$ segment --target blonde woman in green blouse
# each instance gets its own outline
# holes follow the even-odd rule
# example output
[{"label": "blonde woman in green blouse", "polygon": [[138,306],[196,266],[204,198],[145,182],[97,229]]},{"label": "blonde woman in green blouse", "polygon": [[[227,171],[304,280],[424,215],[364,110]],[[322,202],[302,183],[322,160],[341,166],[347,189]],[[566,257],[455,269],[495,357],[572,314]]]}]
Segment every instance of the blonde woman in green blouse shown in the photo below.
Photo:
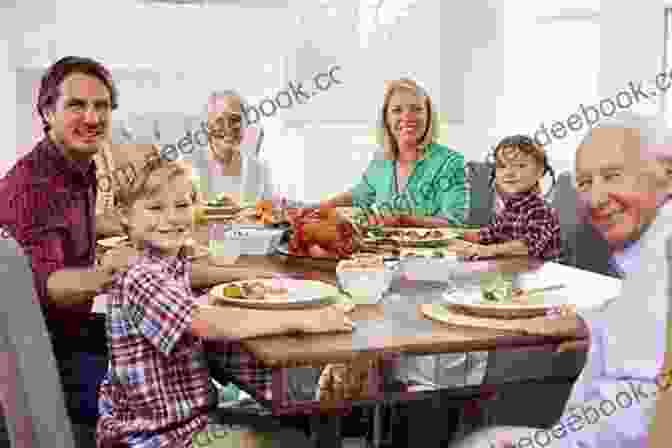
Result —
[{"label": "blonde woman in green blouse", "polygon": [[469,206],[465,175],[463,155],[437,143],[438,119],[430,98],[421,86],[409,79],[386,82],[384,99],[378,130],[378,140],[385,152],[385,160],[372,160],[359,183],[349,190],[321,203],[323,207],[353,206],[376,211],[370,215],[377,223],[390,226],[439,226],[463,224],[466,219]]}]

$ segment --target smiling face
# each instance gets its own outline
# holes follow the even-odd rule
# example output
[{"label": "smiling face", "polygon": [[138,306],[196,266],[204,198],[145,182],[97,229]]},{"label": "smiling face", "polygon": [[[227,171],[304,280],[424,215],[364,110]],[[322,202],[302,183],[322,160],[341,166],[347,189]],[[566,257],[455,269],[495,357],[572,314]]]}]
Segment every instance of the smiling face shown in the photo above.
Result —
[{"label": "smiling face", "polygon": [[630,129],[614,128],[598,128],[593,130],[591,138],[578,148],[576,159],[576,183],[580,203],[587,212],[589,222],[601,233],[613,248],[622,247],[626,242],[638,240],[643,231],[655,218],[657,208],[665,191],[660,186],[664,184],[660,177],[655,177],[661,162],[648,158],[640,149],[640,141],[638,132]]},{"label": "smiling face", "polygon": [[218,157],[226,157],[232,150],[236,149],[240,146],[242,139],[242,106],[239,98],[232,96],[226,96],[217,98],[208,105],[208,123],[209,137],[212,144],[212,149]]},{"label": "smiling face", "polygon": [[53,107],[47,110],[45,116],[50,126],[49,135],[53,142],[62,146],[66,157],[72,160],[90,160],[108,136],[111,111],[111,98],[109,90],[104,83],[95,76],[79,73],[73,73],[64,79],[59,88],[60,93]]},{"label": "smiling face", "polygon": [[495,179],[497,190],[502,193],[507,194],[523,193],[532,190],[543,176],[544,166],[537,161],[533,155],[522,151],[516,145],[499,148],[496,154],[496,164]]},{"label": "smiling face", "polygon": [[408,89],[400,88],[394,91],[390,97],[385,114],[385,118],[387,129],[398,144],[400,148],[409,147],[415,148],[425,133],[428,123],[428,116],[427,103],[425,98]]},{"label": "smiling face", "polygon": [[190,237],[194,228],[194,213],[193,186],[189,178],[183,174],[179,174],[164,183],[157,186],[154,192],[149,192],[136,199],[130,206],[122,211],[122,223],[129,228],[131,240],[148,244],[156,248],[165,255],[170,256],[176,255]]}]

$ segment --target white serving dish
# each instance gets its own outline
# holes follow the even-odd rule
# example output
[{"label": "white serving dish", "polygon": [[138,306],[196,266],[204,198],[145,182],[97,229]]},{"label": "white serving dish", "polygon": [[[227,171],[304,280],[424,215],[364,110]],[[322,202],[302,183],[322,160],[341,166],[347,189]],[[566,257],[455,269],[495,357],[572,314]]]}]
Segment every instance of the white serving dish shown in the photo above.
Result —
[{"label": "white serving dish", "polygon": [[402,271],[409,280],[418,281],[450,282],[454,271],[459,263],[458,255],[447,254],[442,258],[423,258],[403,257],[400,263]]},{"label": "white serving dish", "polygon": [[388,291],[391,283],[395,276],[396,271],[395,267],[383,265],[379,268],[343,268],[347,264],[348,260],[344,260],[339,262],[336,268],[336,272],[339,284],[344,291],[351,295],[354,302],[358,304],[376,304],[381,300],[384,293]]},{"label": "white serving dish", "polygon": [[239,255],[267,255],[271,253],[273,249],[281,240],[285,230],[279,229],[239,228],[235,226],[225,231],[217,234],[216,241],[234,240],[239,242],[240,246],[240,251]]}]

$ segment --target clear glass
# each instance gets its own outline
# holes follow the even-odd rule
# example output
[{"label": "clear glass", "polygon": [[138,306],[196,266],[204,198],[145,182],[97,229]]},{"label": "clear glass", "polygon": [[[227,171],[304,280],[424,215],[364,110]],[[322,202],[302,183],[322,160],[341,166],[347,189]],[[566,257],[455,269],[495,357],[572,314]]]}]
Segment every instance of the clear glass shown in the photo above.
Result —
[{"label": "clear glass", "polygon": [[216,265],[227,265],[234,264],[241,254],[241,238],[230,233],[231,226],[224,224],[211,224],[209,231],[209,241],[210,263]]}]

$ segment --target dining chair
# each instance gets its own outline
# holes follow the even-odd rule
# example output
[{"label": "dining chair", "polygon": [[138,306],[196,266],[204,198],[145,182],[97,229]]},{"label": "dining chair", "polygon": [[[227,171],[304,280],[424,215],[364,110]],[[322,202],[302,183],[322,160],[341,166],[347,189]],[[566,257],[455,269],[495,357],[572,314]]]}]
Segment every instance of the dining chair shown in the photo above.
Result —
[{"label": "dining chair", "polygon": [[569,238],[573,238],[580,223],[577,215],[578,205],[578,197],[572,181],[572,176],[570,172],[563,172],[558,175],[557,182],[551,201],[551,205],[558,213],[560,223],[562,247],[562,254],[560,262],[564,264],[571,264],[575,248]]},{"label": "dining chair", "polygon": [[467,222],[468,225],[479,226],[486,226],[493,215],[495,203],[494,192],[490,185],[490,180],[493,167],[489,162],[469,161],[465,164],[466,170],[466,180],[468,184],[470,199],[470,207]]},{"label": "dining chair", "polygon": [[66,411],[62,386],[58,372],[52,346],[41,309],[34,289],[32,272],[28,260],[19,244],[12,238],[0,240],[0,282],[3,286],[4,296],[0,301],[0,393],[0,402],[7,426],[11,447],[18,448],[46,447],[61,448],[75,448],[71,424]]}]

